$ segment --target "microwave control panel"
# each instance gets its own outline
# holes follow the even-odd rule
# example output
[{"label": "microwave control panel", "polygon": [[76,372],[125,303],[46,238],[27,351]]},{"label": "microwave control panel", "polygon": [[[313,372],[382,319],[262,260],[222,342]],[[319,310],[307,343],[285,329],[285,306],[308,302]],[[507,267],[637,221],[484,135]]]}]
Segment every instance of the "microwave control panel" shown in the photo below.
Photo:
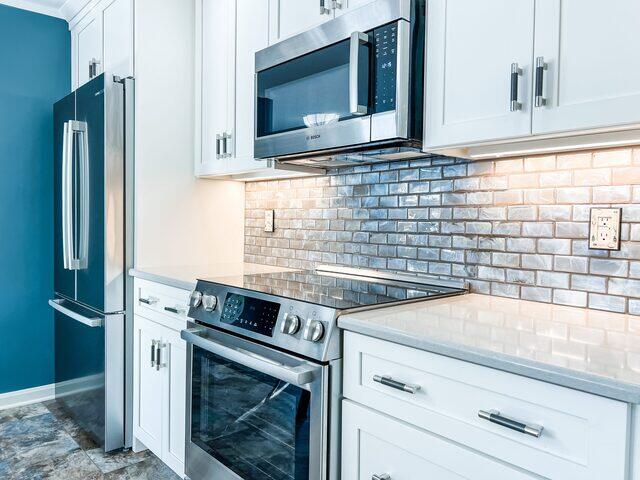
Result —
[{"label": "microwave control panel", "polygon": [[375,78],[373,96],[373,111],[376,113],[395,110],[396,106],[397,59],[398,31],[398,23],[396,22],[373,30],[373,41],[374,71]]}]

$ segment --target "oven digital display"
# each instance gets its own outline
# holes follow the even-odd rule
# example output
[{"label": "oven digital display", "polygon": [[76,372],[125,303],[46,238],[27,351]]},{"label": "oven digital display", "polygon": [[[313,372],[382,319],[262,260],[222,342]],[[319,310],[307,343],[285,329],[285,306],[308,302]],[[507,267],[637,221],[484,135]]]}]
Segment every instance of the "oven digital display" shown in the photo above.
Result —
[{"label": "oven digital display", "polygon": [[228,293],[225,300],[221,316],[221,321],[227,324],[267,336],[272,337],[277,320],[280,308],[280,304],[233,293]]}]

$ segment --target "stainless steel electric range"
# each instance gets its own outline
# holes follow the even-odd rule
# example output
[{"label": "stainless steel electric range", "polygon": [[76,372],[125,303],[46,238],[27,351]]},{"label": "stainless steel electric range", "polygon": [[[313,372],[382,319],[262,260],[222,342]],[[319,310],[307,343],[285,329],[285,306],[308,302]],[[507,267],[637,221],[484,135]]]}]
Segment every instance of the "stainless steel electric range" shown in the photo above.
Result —
[{"label": "stainless steel electric range", "polygon": [[192,293],[188,328],[181,333],[188,344],[187,421],[185,470],[191,480],[215,479],[220,480],[337,480],[340,476],[340,410],[342,371],[342,338],[336,318],[347,313],[462,294],[466,292],[465,284],[354,268],[321,266],[314,271],[302,271],[247,275],[233,285],[204,280],[198,281],[196,290]]}]

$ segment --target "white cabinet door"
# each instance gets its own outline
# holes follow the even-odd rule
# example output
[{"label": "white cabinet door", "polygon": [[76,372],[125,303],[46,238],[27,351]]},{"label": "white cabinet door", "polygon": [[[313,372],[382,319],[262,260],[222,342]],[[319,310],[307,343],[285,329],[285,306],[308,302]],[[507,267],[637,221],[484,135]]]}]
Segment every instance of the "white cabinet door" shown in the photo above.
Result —
[{"label": "white cabinet door", "polygon": [[132,0],[113,0],[106,3],[102,12],[103,33],[104,45],[104,57],[103,61],[104,71],[110,74],[124,77],[133,75],[133,5]]},{"label": "white cabinet door", "polygon": [[76,87],[81,86],[92,78],[90,74],[90,67],[93,62],[98,62],[95,71],[96,76],[102,72],[102,27],[100,15],[90,14],[87,20],[78,25],[73,33],[76,46],[75,51],[76,55],[75,62],[75,70],[74,75],[76,79]]},{"label": "white cabinet door", "polygon": [[[534,29],[534,0],[430,0],[428,4],[426,91],[425,102],[425,148],[479,142],[528,135],[531,131],[531,95],[533,72],[532,64]],[[511,64],[516,64],[523,71],[517,82],[519,109],[511,112]]]},{"label": "white cabinet door", "polygon": [[148,448],[160,457],[162,449],[162,411],[163,371],[155,367],[155,351],[162,339],[162,327],[140,316],[134,316],[134,435]]},{"label": "white cabinet door", "polygon": [[162,460],[166,463],[175,471],[182,475],[184,468],[185,446],[186,390],[186,342],[180,338],[178,332],[166,329],[164,333],[163,340],[162,356],[164,375],[163,397],[164,405],[163,411],[164,422]]},{"label": "white cabinet door", "polygon": [[196,145],[201,145],[201,154],[196,169],[196,174],[208,174],[225,171],[229,156],[233,156],[235,79],[235,38],[236,4],[235,0],[198,0],[196,14],[196,65],[196,88],[197,92],[196,105],[196,120],[201,126],[196,141]]},{"label": "white cabinet door", "polygon": [[230,159],[228,167],[230,172],[240,173],[265,167],[265,162],[255,162],[254,157],[254,141],[255,123],[254,119],[255,97],[255,52],[268,46],[269,40],[269,0],[237,0],[236,51],[236,77],[235,81],[237,94],[235,98],[235,130],[234,147],[235,157]]},{"label": "white cabinet door", "polygon": [[[271,0],[270,31],[270,43],[272,44],[289,37],[307,30],[327,21],[334,18],[334,12],[331,8],[331,0]],[[324,10],[321,5],[326,5]]]},{"label": "white cabinet door", "polygon": [[640,56],[638,50],[640,43],[640,2],[636,0],[536,0],[536,13],[535,57],[542,57],[548,65],[548,70],[544,72],[543,95],[547,105],[533,109],[533,134],[541,134],[562,131],[614,126],[640,122]]},{"label": "white cabinet door", "polygon": [[394,480],[423,480],[427,479],[448,480],[532,480],[537,477],[503,463],[498,463],[479,453],[461,447],[456,444],[445,441],[440,437],[412,427],[346,400],[343,402],[342,445],[342,478],[352,480],[368,480],[375,478]]}]

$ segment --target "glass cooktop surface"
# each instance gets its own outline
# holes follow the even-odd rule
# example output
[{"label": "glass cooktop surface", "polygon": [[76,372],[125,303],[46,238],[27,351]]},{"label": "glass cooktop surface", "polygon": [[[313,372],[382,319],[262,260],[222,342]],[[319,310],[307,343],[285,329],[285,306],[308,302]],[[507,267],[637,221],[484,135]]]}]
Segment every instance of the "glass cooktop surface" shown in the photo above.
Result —
[{"label": "glass cooktop surface", "polygon": [[[241,282],[231,285],[248,290],[311,303],[340,310],[368,307],[405,301],[463,293],[463,289],[434,285],[401,281],[315,271],[295,271],[293,272],[284,272],[244,275]],[[209,280],[213,283],[221,283],[214,280]]]}]

